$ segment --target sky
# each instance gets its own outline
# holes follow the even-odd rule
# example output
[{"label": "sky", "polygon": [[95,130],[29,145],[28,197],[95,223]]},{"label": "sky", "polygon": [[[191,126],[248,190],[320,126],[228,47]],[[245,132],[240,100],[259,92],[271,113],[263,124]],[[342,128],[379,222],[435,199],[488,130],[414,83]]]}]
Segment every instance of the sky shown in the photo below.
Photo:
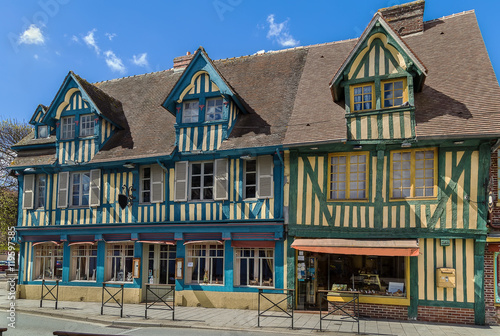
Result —
[{"label": "sky", "polygon": [[[50,105],[70,69],[90,82],[96,82],[173,68],[174,58],[196,50],[200,46],[204,47],[210,58],[215,60],[254,54],[259,52],[284,49],[355,38],[360,35],[378,9],[405,3],[405,0],[309,1],[287,0],[192,0],[188,1],[154,0],[146,1],[84,0],[1,0],[0,7],[3,16],[0,22],[0,103],[3,107],[0,111],[0,119],[14,118],[22,122],[29,122],[38,104]],[[498,78],[500,71],[500,46],[498,38],[499,29],[497,15],[500,11],[500,0],[426,0],[424,18],[426,21],[474,9],[489,55]],[[331,69],[333,75],[336,69]]]}]

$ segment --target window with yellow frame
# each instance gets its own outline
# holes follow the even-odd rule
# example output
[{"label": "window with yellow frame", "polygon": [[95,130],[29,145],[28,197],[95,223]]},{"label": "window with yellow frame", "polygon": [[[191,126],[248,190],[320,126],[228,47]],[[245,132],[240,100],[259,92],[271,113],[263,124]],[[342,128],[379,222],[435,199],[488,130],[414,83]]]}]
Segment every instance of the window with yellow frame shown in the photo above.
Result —
[{"label": "window with yellow frame", "polygon": [[406,78],[401,78],[392,80],[383,81],[381,86],[382,88],[382,97],[383,95],[382,104],[383,108],[389,108],[401,106],[408,101],[408,96],[406,82]]},{"label": "window with yellow frame", "polygon": [[356,85],[351,86],[351,110],[355,112],[366,111],[375,109],[374,95],[375,91],[373,82],[368,84],[364,84]]},{"label": "window with yellow frame", "polygon": [[359,153],[337,153],[329,155],[329,173],[328,178],[329,200],[360,199],[367,199],[367,193],[368,159],[368,152],[361,152]]},{"label": "window with yellow frame", "polygon": [[397,199],[410,198],[416,198],[435,197],[437,192],[437,149],[410,149],[412,150],[391,151],[391,198]]}]

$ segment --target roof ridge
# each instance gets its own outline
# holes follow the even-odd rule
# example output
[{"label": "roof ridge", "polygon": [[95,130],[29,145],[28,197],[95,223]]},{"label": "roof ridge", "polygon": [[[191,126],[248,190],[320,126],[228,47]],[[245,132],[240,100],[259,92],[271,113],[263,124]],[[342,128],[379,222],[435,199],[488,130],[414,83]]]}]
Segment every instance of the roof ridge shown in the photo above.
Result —
[{"label": "roof ridge", "polygon": [[341,43],[350,42],[359,39],[358,37],[355,38],[347,39],[336,41],[313,44],[303,46],[299,46],[290,48],[275,50],[271,50],[260,53],[256,53],[248,55],[244,55],[236,57],[232,57],[223,59],[213,60],[215,62],[223,62],[235,60],[250,57],[255,57],[267,54],[272,54],[291,51],[296,50],[305,49],[313,47],[321,47],[321,46],[337,44]]},{"label": "roof ridge", "polygon": [[91,83],[91,84],[95,85],[96,84],[100,84],[108,82],[118,81],[119,80],[126,79],[130,78],[143,76],[160,73],[172,70],[174,69],[172,68],[168,69],[167,69],[156,71],[154,71],[146,73],[134,75],[127,76],[100,81]]},{"label": "roof ridge", "polygon": [[473,9],[471,10],[469,10],[457,13],[452,14],[438,18],[427,21],[424,21],[424,24],[429,23],[431,23],[440,20],[452,18],[463,15],[473,13],[475,13],[475,10]]}]

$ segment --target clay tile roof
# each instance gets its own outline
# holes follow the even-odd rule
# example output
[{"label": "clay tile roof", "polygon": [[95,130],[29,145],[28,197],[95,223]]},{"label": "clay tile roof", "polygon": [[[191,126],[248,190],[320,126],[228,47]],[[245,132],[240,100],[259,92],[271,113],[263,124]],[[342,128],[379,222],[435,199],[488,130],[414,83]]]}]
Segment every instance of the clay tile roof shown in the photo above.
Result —
[{"label": "clay tile roof", "polygon": [[107,141],[103,149],[94,157],[93,161],[106,161],[118,159],[128,159],[166,155],[172,154],[175,144],[175,131],[174,127],[175,117],[162,107],[162,103],[182,73],[174,73],[173,70],[159,72],[96,83],[94,85],[107,94],[122,102],[123,111],[126,121],[124,129],[117,132],[111,139]]},{"label": "clay tile roof", "polygon": [[[478,136],[500,136],[500,129],[494,125],[500,125],[500,89],[481,36],[474,12],[471,11],[424,23],[424,32],[403,37],[404,41],[426,66],[428,70],[428,76],[421,92],[415,94],[417,138],[430,138],[447,137],[454,138]],[[292,115],[285,140],[285,145],[346,140],[346,127],[344,102],[334,103],[328,86],[332,73],[328,69],[338,69],[357,41],[342,42],[310,47],[306,62],[299,86]]]},{"label": "clay tile roof", "polygon": [[[329,86],[330,80],[358,40],[349,40],[223,60],[213,61],[214,65],[248,109],[249,114],[240,115],[228,139],[222,143],[221,149],[240,149],[264,146],[295,145],[322,142],[344,141],[346,137],[346,124],[344,101],[334,103]],[[404,41],[426,66],[429,72],[422,91],[415,94],[417,137],[422,138],[481,136],[500,136],[500,89],[490,62],[473,11],[424,23],[424,32],[403,37]],[[168,70],[91,84],[78,77],[85,89],[104,114],[108,113],[111,120],[121,120],[121,128],[105,145],[92,161],[99,162],[171,155],[175,148],[175,117],[163,108],[162,104],[182,73]]]},{"label": "clay tile roof", "polygon": [[100,112],[109,120],[119,126],[123,128],[126,121],[124,116],[121,102],[113,97],[110,96],[78,75],[72,72],[72,74],[78,81],[85,91],[96,105]]}]

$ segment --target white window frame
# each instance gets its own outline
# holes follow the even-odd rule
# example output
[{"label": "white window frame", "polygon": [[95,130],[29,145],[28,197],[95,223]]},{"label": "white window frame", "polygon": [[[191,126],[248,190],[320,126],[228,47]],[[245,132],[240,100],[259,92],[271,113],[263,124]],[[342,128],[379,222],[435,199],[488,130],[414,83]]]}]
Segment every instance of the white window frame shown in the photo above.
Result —
[{"label": "white window frame", "polygon": [[[41,125],[37,126],[37,138],[48,138],[50,134],[49,133],[49,129],[47,125]],[[42,135],[43,133],[42,129],[46,130],[45,131],[45,136]]]},{"label": "white window frame", "polygon": [[[134,243],[113,243],[111,242],[106,244],[106,267],[105,265],[106,273],[105,271],[106,276],[105,281],[114,282],[122,282],[133,283],[133,269],[134,247]],[[120,265],[120,270],[115,266],[118,264]],[[127,262],[130,266],[130,268],[126,268],[127,266]],[[114,254],[115,250],[118,254]],[[125,267],[122,271],[121,267]]]},{"label": "white window frame", "polygon": [[[63,250],[63,246],[58,244],[50,243],[45,243],[34,246],[34,257],[33,276],[33,280],[62,280]],[[59,261],[60,267],[57,267],[57,262]],[[61,275],[57,275],[59,269]]]},{"label": "white window frame", "polygon": [[[224,257],[225,251],[223,244],[212,244],[209,243],[205,244],[191,244],[187,245],[186,254],[186,265],[188,265],[186,272],[186,284],[222,285],[224,285],[225,273],[225,261]],[[222,279],[213,279],[214,276],[213,271],[213,263],[214,259],[222,260]],[[205,258],[205,269],[202,271],[200,261]],[[197,279],[192,280],[195,269],[196,267],[197,274]],[[196,251],[204,252],[205,255],[195,255]],[[215,251],[215,256],[210,255],[211,251]],[[223,255],[217,255],[219,251]],[[192,264],[192,268],[188,266]]]},{"label": "white window frame", "polygon": [[[258,162],[255,158],[250,160],[245,160],[244,167],[244,186],[243,191],[245,200],[246,199],[256,199],[258,195],[258,183],[259,179],[258,174]],[[252,184],[248,183],[247,178],[247,174],[255,174],[255,182]],[[250,187],[254,187],[255,191],[253,196],[248,196],[247,193],[247,188]],[[249,162],[254,162],[255,164],[255,170],[253,170],[249,171],[247,167],[247,166]]]},{"label": "white window frame", "polygon": [[[147,248],[148,254],[148,263],[147,267],[148,271],[148,277],[147,282],[157,284],[175,284],[175,265],[177,253],[176,252],[176,245],[158,244],[149,244],[149,247]],[[161,277],[161,270],[165,270],[166,277],[163,279]],[[161,267],[162,262],[165,262],[166,268]],[[170,279],[169,274],[173,274],[173,279]],[[159,282],[152,282],[153,279],[157,279]],[[165,280],[165,282],[160,281]]]},{"label": "white window frame", "polygon": [[43,174],[39,174],[41,175],[37,175],[36,182],[36,209],[41,209],[45,208],[46,204],[46,195],[47,179],[45,175]]},{"label": "white window frame", "polygon": [[199,121],[199,117],[200,113],[199,108],[199,101],[197,100],[192,100],[188,101],[185,101],[183,104],[182,119],[182,123],[198,123]]},{"label": "white window frame", "polygon": [[[95,243],[93,244],[76,244],[71,247],[71,274],[70,281],[85,281],[94,282],[96,281],[97,263],[97,244]],[[91,269],[90,264],[93,258],[95,268]],[[81,254],[78,252],[82,252]]]},{"label": "white window frame", "polygon": [[80,125],[79,136],[82,137],[86,137],[93,136],[94,134],[94,130],[95,126],[94,117],[92,114],[85,114],[87,115],[82,115],[80,116],[80,120],[79,127]]},{"label": "white window frame", "polygon": [[[143,166],[141,167],[140,176],[140,203],[146,204],[150,204],[151,203],[152,191],[152,171],[151,166]],[[143,175],[145,175],[145,170],[148,169],[149,171],[149,177],[147,178]],[[146,188],[144,184],[149,181],[149,189]],[[145,200],[145,194],[149,194],[149,200]]]},{"label": "white window frame", "polygon": [[[215,165],[214,161],[205,161],[201,162],[194,162],[189,164],[189,201],[213,201],[215,196],[214,194],[215,190],[214,188],[215,180]],[[192,199],[192,189],[200,189],[200,199]],[[192,187],[193,177],[200,176],[200,187]],[[201,166],[200,174],[193,175],[193,166],[198,164],[202,165]],[[204,189],[212,189],[212,198],[204,198]],[[212,164],[212,174],[205,174],[205,164]],[[212,186],[205,186],[205,177],[212,175]]]},{"label": "white window frame", "polygon": [[[85,171],[81,172],[72,172],[70,175],[70,195],[69,193],[70,201],[70,206],[75,207],[86,207],[90,206],[90,194],[91,180],[91,176],[90,171]],[[74,200],[73,198],[75,185],[73,181],[75,175],[80,175],[80,181],[78,185],[79,190],[78,191],[78,204],[74,204]],[[88,185],[87,189],[88,189],[87,193],[84,192],[84,184],[82,178],[85,174],[88,178]],[[88,201],[87,204],[83,204],[82,199],[83,201],[83,196],[87,196]]]},{"label": "white window frame", "polygon": [[[211,98],[206,100],[206,106],[205,121],[221,121],[223,118],[223,106],[224,106],[222,97],[218,97],[214,98]],[[220,108],[220,111],[218,111],[218,108]],[[219,115],[219,118],[215,117]],[[217,103],[220,102],[220,104]]]},{"label": "white window frame", "polygon": [[[245,247],[243,248],[234,248],[234,286],[249,287],[257,286],[260,287],[275,287],[275,248],[249,248]],[[272,259],[272,278],[267,280],[263,278],[263,264]],[[241,276],[241,260],[247,260],[246,266],[247,268],[247,279],[245,279],[246,284],[242,285]],[[250,260],[254,259],[254,273],[258,273],[258,279],[250,279]],[[272,251],[272,257],[265,256],[261,258],[260,254],[261,250],[266,254]],[[244,256],[246,252],[251,253],[253,252],[253,256]]]},{"label": "white window frame", "polygon": [[75,137],[75,117],[73,116],[69,116],[61,118],[61,139],[63,140],[74,139]]}]

